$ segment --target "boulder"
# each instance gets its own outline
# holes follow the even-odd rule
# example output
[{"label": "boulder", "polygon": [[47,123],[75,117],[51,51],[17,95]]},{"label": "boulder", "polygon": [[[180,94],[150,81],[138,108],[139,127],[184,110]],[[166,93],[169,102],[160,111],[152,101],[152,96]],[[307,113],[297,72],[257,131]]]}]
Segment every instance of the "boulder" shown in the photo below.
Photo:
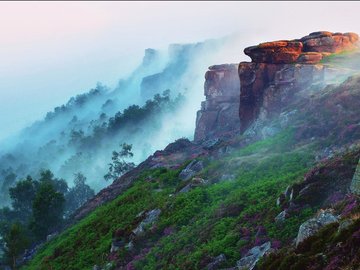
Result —
[{"label": "boulder", "polygon": [[242,258],[238,261],[236,265],[238,270],[253,270],[255,267],[257,263],[271,248],[271,242],[266,242],[260,246],[256,246],[249,250],[249,252]]},{"label": "boulder", "polygon": [[331,223],[338,222],[338,217],[334,216],[331,209],[323,210],[321,209],[317,216],[308,220],[302,224],[299,228],[298,234],[296,240],[296,246],[297,246],[302,242],[309,237],[313,235],[326,225]]}]

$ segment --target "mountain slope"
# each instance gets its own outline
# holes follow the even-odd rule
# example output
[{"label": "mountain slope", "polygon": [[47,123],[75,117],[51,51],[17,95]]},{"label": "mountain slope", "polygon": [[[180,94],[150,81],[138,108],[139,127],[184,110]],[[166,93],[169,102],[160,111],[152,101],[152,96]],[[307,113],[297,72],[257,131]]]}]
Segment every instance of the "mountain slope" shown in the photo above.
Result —
[{"label": "mountain slope", "polygon": [[[346,52],[347,58],[339,48],[353,49],[356,35],[325,32],[316,32],[299,40],[264,43],[246,50],[255,62],[239,64],[240,86],[240,130],[236,127],[224,136],[199,139],[196,143],[181,139],[156,152],[133,170],[122,176],[79,209],[73,216],[73,224],[54,239],[39,247],[36,255],[22,269],[252,269],[357,269],[359,260],[358,239],[360,206],[358,195],[360,191],[352,189],[360,154],[360,75],[355,65],[343,72],[349,58],[358,59],[358,52]],[[214,97],[206,95],[210,105]],[[300,56],[306,59],[305,63],[299,63]],[[241,105],[252,109],[248,112]]]}]

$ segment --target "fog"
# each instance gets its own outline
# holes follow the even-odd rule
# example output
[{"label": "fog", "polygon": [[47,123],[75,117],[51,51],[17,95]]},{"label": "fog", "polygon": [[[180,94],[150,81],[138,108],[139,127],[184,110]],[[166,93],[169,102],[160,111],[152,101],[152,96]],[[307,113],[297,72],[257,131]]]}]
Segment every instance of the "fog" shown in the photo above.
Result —
[{"label": "fog", "polygon": [[[338,32],[356,31],[358,26],[357,11],[360,7],[360,3],[346,3],[300,2],[296,3],[278,2],[224,2],[169,2],[165,3],[155,2],[73,2],[19,3],[1,2],[0,7],[0,33],[3,38],[0,53],[0,135],[0,172],[4,178],[10,169],[19,179],[29,174],[36,176],[40,169],[51,169],[57,177],[64,177],[71,185],[74,172],[81,172],[87,177],[90,184],[97,191],[110,183],[102,179],[107,170],[113,150],[118,150],[119,144],[124,142],[133,144],[134,162],[138,164],[155,151],[162,149],[169,143],[181,137],[193,138],[196,114],[204,97],[203,93],[204,75],[209,65],[228,63],[238,63],[249,58],[242,53],[245,47],[269,40],[298,38],[319,30]],[[125,115],[124,110],[131,105],[145,106],[146,101],[170,89],[170,97],[163,97],[164,101],[158,110],[149,111],[148,115],[133,119],[129,116],[115,129],[110,128],[118,116]],[[316,20],[307,19],[310,11],[316,16]],[[2,184],[3,192],[9,187]],[[136,109],[134,115],[142,110]]]},{"label": "fog", "polygon": [[[350,31],[359,32],[358,13],[360,2],[335,2],[253,2],[30,2],[0,2],[0,33],[2,37],[0,48],[0,119],[0,139],[6,137],[36,120],[41,119],[46,112],[68,100],[70,96],[85,92],[99,81],[114,88],[119,78],[128,75],[140,63],[144,49],[148,47],[164,49],[171,43],[190,43],[237,33],[241,35],[246,46],[269,40],[300,37],[317,30],[324,30],[345,32]],[[242,53],[243,48],[239,47],[234,55],[225,61],[233,62],[247,59]]]},{"label": "fog", "polygon": [[[15,173],[19,180],[29,174],[36,177],[42,169],[50,169],[58,177],[64,178],[71,187],[74,173],[81,172],[86,176],[91,186],[97,191],[110,183],[104,180],[111,158],[112,151],[119,150],[119,145],[125,142],[133,145],[134,158],[130,161],[138,164],[156,151],[162,149],[175,140],[182,137],[192,139],[194,134],[196,113],[204,97],[203,93],[204,77],[207,67],[216,63],[225,63],[237,53],[239,47],[245,46],[240,36],[233,35],[221,38],[205,40],[201,42],[186,44],[171,44],[165,49],[146,49],[141,63],[127,76],[121,77],[113,88],[99,83],[87,92],[77,94],[62,105],[60,104],[53,110],[44,115],[43,119],[34,123],[9,139],[4,140],[0,152],[0,170],[4,179],[11,172]],[[125,114],[128,107],[135,104],[139,106],[129,114]],[[149,109],[148,102],[150,98],[158,108]],[[8,189],[9,183],[2,182],[3,193]],[[153,99],[155,94],[160,94],[157,99]],[[140,106],[144,108],[145,114],[141,112]],[[170,94],[162,94],[167,89]],[[7,202],[3,197],[3,203]]]}]

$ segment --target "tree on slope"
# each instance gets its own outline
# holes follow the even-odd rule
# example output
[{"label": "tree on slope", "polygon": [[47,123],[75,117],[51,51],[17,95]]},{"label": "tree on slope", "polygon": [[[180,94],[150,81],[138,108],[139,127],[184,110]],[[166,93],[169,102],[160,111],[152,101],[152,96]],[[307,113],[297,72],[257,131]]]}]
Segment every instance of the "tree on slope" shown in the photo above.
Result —
[{"label": "tree on slope", "polygon": [[4,238],[5,248],[5,255],[7,263],[11,266],[11,269],[16,269],[17,265],[17,260],[20,255],[24,252],[27,247],[29,243],[29,241],[26,235],[26,233],[24,229],[20,223],[13,223],[9,231],[5,236]]},{"label": "tree on slope", "polygon": [[63,193],[58,192],[52,184],[48,182],[41,182],[39,189],[37,193],[33,202],[32,220],[31,221],[30,227],[34,234],[37,240],[42,240],[46,239],[46,236],[60,228],[62,224],[63,218],[65,201]]},{"label": "tree on slope", "polygon": [[134,162],[129,162],[125,159],[134,157],[132,151],[131,153],[132,147],[132,146],[133,145],[124,143],[120,145],[122,149],[118,152],[113,150],[112,157],[112,163],[109,163],[109,169],[108,173],[104,176],[105,180],[115,180],[128,171],[134,168],[135,166]]},{"label": "tree on slope", "polygon": [[80,207],[87,201],[95,195],[94,191],[90,186],[86,184],[86,178],[81,172],[77,172],[79,173],[74,174],[74,187],[70,188],[68,193],[65,195],[66,203],[66,214],[67,216],[74,212],[74,211]]}]

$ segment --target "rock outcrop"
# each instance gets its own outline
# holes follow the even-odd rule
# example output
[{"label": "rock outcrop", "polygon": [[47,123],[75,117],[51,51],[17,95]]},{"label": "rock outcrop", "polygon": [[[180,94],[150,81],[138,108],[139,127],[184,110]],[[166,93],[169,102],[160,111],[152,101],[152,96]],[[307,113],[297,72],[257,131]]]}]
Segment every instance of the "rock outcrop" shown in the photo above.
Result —
[{"label": "rock outcrop", "polygon": [[356,49],[358,46],[358,35],[353,33],[345,33],[315,32],[298,40],[286,40],[262,43],[256,46],[248,47],[243,52],[250,57],[253,62],[241,62],[239,65],[239,74],[241,86],[239,115],[241,124],[240,128],[243,133],[257,118],[264,119],[271,117],[275,114],[279,114],[281,110],[297,92],[314,84],[322,82],[333,70],[320,63],[324,56],[328,56],[333,53],[338,53]]},{"label": "rock outcrop", "polygon": [[226,134],[227,133],[239,129],[239,120],[238,113],[239,107],[239,101],[240,83],[237,71],[239,65],[235,64],[226,64],[220,65],[211,66],[205,75],[204,93],[206,97],[206,101],[202,102],[201,109],[197,113],[196,127],[194,139],[195,141],[199,141],[216,138]]},{"label": "rock outcrop", "polygon": [[331,223],[338,222],[338,217],[334,216],[331,210],[321,210],[315,218],[312,218],[303,223],[300,227],[298,233],[296,240],[296,244],[297,246],[302,242],[309,237],[313,235],[326,225]]},{"label": "rock outcrop", "polygon": [[182,170],[179,175],[179,178],[184,181],[188,180],[194,176],[196,174],[201,171],[204,167],[203,162],[201,161],[194,160],[188,164],[185,169]]},{"label": "rock outcrop", "polygon": [[242,258],[238,261],[236,266],[238,270],[253,270],[255,267],[257,263],[265,254],[269,252],[271,248],[271,244],[270,242],[266,242],[260,246],[256,246],[249,250],[249,252]]},{"label": "rock outcrop", "polygon": [[159,209],[154,209],[150,211],[145,213],[141,213],[138,215],[139,217],[144,216],[144,218],[138,226],[132,231],[134,235],[139,235],[144,233],[147,227],[153,224],[158,218],[161,213],[161,210]]}]

